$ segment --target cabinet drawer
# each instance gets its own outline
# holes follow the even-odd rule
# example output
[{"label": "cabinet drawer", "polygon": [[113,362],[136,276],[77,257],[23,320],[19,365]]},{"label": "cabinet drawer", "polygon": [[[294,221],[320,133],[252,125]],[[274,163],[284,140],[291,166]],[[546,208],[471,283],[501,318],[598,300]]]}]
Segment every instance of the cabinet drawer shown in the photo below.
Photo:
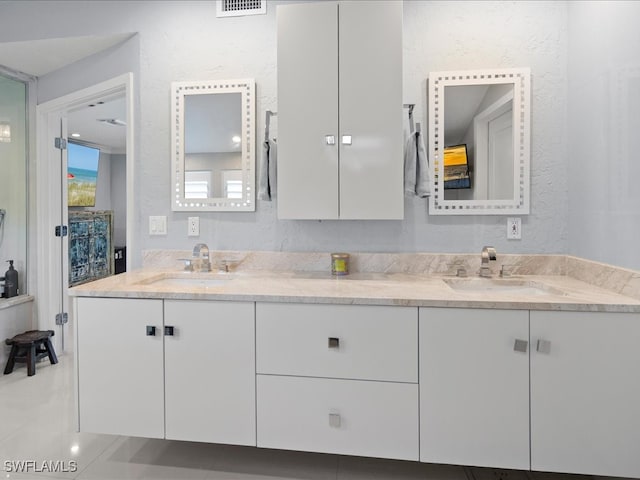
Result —
[{"label": "cabinet drawer", "polygon": [[257,442],[259,447],[411,460],[418,460],[418,385],[414,384],[257,375]]},{"label": "cabinet drawer", "polygon": [[256,321],[257,373],[269,374],[391,381],[417,383],[418,356],[417,321],[417,308],[403,307],[374,306],[289,304],[276,304],[258,303],[256,307]]}]

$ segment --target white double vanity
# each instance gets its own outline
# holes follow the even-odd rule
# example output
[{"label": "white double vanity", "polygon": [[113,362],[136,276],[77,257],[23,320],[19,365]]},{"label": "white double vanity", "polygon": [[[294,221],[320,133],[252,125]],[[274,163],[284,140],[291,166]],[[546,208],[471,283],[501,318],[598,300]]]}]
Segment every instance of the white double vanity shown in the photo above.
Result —
[{"label": "white double vanity", "polygon": [[[426,462],[633,477],[640,477],[640,415],[640,380],[636,371],[640,361],[640,298],[637,273],[565,257],[555,257],[555,273],[531,271],[505,278],[459,278],[446,272],[451,258],[430,261],[431,268],[441,272],[410,273],[406,266],[424,264],[424,256],[407,254],[397,273],[360,272],[338,279],[325,270],[251,270],[252,256],[248,254],[225,273],[203,273],[164,268],[147,268],[73,288],[76,324],[79,431],[388,458]],[[605,269],[593,278],[620,278],[617,292],[584,281],[589,267]],[[461,257],[470,266],[480,262],[469,254]],[[287,265],[276,258],[287,254],[273,253],[273,264]]]}]

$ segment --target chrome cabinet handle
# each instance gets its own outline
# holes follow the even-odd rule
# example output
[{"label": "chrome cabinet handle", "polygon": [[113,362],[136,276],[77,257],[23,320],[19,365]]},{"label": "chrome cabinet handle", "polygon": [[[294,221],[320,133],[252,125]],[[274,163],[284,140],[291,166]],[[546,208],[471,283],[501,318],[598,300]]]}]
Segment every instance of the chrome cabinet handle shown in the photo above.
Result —
[{"label": "chrome cabinet handle", "polygon": [[326,145],[335,145],[335,136],[333,135],[326,135],[325,137]]},{"label": "chrome cabinet handle", "polygon": [[537,346],[536,348],[537,352],[545,354],[549,354],[550,352],[551,346],[551,342],[546,340],[540,339],[537,342]]},{"label": "chrome cabinet handle", "polygon": [[342,138],[342,144],[345,145],[352,145],[352,136],[350,135],[343,135]]},{"label": "chrome cabinet handle", "polygon": [[514,346],[514,351],[524,353],[528,352],[527,351],[528,345],[528,341],[526,340],[519,339],[515,339]]},{"label": "chrome cabinet handle", "polygon": [[329,337],[328,340],[328,348],[333,349],[338,349],[340,344],[340,342],[339,338],[335,337]]},{"label": "chrome cabinet handle", "polygon": [[147,325],[146,328],[146,335],[149,336],[155,336],[156,334],[156,327]]},{"label": "chrome cabinet handle", "polygon": [[329,424],[331,427],[338,428],[341,426],[341,418],[339,414],[334,413],[330,413],[329,416]]}]

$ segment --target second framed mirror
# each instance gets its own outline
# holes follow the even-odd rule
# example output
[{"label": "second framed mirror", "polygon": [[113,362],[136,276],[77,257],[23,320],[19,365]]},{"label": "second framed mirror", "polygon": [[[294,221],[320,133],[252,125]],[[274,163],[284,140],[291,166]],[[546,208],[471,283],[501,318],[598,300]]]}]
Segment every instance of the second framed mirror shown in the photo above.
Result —
[{"label": "second framed mirror", "polygon": [[432,191],[429,206],[430,214],[450,215],[529,214],[530,122],[530,71],[526,68],[514,69],[432,72],[429,77],[429,145]]}]

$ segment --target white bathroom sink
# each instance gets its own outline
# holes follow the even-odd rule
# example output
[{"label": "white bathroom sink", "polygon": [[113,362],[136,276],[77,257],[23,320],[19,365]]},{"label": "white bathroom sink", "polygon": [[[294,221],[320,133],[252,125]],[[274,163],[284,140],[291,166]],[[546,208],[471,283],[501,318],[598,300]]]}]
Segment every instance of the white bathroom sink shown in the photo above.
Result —
[{"label": "white bathroom sink", "polygon": [[169,276],[164,276],[152,278],[139,283],[139,284],[170,288],[181,287],[192,287],[205,288],[223,286],[227,284],[233,280],[233,277],[224,277],[220,276],[210,277]]},{"label": "white bathroom sink", "polygon": [[553,287],[534,281],[522,279],[506,279],[482,278],[477,277],[473,278],[460,278],[442,279],[452,290],[471,293],[505,293],[531,296],[548,295],[556,295],[565,296],[564,292]]}]

